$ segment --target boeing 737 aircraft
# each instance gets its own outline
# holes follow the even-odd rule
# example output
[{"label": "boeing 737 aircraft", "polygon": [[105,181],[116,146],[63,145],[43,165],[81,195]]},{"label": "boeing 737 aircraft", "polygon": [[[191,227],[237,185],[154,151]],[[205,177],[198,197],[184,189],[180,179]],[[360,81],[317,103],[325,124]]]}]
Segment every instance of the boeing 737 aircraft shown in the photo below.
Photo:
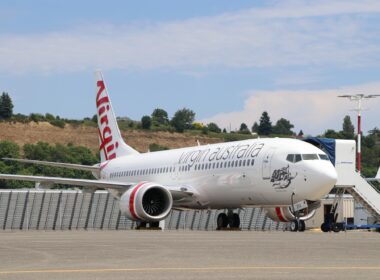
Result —
[{"label": "boeing 737 aircraft", "polygon": [[269,139],[256,139],[145,153],[140,153],[125,143],[121,136],[106,87],[101,73],[96,71],[96,102],[101,159],[101,163],[95,166],[89,166],[18,159],[18,161],[91,171],[97,179],[93,180],[21,175],[0,174],[0,179],[35,181],[38,187],[50,187],[54,184],[81,186],[87,190],[106,189],[114,196],[119,199],[120,209],[128,218],[139,222],[140,227],[148,223],[152,226],[157,226],[158,222],[166,218],[172,209],[229,209],[228,214],[222,213],[217,216],[217,228],[238,228],[240,224],[239,215],[232,210],[244,207],[265,207],[270,217],[277,221],[291,221],[293,231],[304,230],[305,225],[304,221],[312,216],[320,204],[320,199],[330,192],[337,180],[337,174],[327,155],[323,151],[308,143],[294,139],[275,138]]}]

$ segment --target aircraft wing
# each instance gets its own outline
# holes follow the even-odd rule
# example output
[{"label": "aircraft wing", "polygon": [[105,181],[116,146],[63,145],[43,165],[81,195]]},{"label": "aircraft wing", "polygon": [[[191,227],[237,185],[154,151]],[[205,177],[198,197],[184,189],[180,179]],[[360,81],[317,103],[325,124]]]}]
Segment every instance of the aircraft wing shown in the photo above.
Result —
[{"label": "aircraft wing", "polygon": [[[27,175],[0,174],[0,179],[10,180],[14,180],[27,181],[35,182],[37,187],[44,188],[49,188],[56,184],[62,184],[83,187],[86,189],[95,189],[100,188],[114,190],[118,191],[119,195],[120,195],[127,190],[132,186],[136,185],[136,182],[122,182],[103,180],[79,179],[56,177],[35,176]],[[197,193],[191,186],[164,186],[171,192],[173,199],[176,203],[185,203],[193,200],[193,195]]]},{"label": "aircraft wing", "polygon": [[99,166],[92,166],[66,163],[56,162],[43,161],[26,159],[6,158],[1,158],[4,160],[8,161],[12,161],[24,163],[36,164],[48,166],[57,167],[67,168],[79,170],[94,172],[99,172],[100,168]]},{"label": "aircraft wing", "polygon": [[79,186],[89,188],[99,188],[123,190],[126,190],[135,183],[130,183],[118,182],[102,180],[80,179],[65,178],[59,177],[32,176],[28,175],[0,174],[0,179],[13,180],[30,181],[38,183],[42,185],[47,186],[55,184],[63,184],[68,185]]}]

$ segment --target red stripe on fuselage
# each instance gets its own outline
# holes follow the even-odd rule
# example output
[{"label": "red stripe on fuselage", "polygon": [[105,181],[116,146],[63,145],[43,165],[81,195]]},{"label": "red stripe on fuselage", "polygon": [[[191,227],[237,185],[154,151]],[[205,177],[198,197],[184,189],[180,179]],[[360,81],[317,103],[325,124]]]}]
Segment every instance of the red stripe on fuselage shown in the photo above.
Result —
[{"label": "red stripe on fuselage", "polygon": [[129,202],[129,206],[130,212],[133,218],[137,220],[139,220],[139,217],[136,215],[134,201],[136,193],[141,186],[142,186],[147,182],[141,182],[143,183],[138,184],[133,190],[131,194]]},{"label": "red stripe on fuselage", "polygon": [[286,219],[284,217],[280,207],[276,207],[275,210],[278,217],[281,222],[286,222]]}]

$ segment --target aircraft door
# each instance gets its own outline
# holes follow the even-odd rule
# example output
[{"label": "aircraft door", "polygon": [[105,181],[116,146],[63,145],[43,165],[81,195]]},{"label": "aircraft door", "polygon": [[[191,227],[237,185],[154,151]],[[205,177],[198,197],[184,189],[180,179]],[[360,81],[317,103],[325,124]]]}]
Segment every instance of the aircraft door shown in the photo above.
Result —
[{"label": "aircraft door", "polygon": [[275,152],[275,148],[270,148],[266,153],[264,156],[262,164],[262,178],[265,179],[270,179],[271,177],[272,172],[271,167],[272,159]]}]

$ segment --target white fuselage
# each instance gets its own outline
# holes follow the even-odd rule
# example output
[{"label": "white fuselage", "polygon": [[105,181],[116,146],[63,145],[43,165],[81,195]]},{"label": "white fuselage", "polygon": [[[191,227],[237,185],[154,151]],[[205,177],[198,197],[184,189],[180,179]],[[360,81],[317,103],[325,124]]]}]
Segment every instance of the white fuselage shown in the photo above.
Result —
[{"label": "white fuselage", "polygon": [[[294,202],[302,200],[319,200],[331,190],[336,181],[336,170],[329,160],[321,159],[319,155],[325,155],[325,153],[312,145],[299,140],[279,138],[259,139],[198,146],[172,150],[131,155],[114,159],[104,164],[101,173],[101,179],[124,182],[138,182],[145,181],[156,182],[164,186],[173,186],[189,188],[195,193],[195,200],[191,202],[174,201],[174,207],[195,208],[208,208],[212,209],[223,208],[234,208],[257,205],[264,206],[281,206],[290,205],[292,193],[294,193]],[[297,162],[289,161],[289,155],[299,155]],[[315,155],[306,157],[300,161],[301,155]]]}]

